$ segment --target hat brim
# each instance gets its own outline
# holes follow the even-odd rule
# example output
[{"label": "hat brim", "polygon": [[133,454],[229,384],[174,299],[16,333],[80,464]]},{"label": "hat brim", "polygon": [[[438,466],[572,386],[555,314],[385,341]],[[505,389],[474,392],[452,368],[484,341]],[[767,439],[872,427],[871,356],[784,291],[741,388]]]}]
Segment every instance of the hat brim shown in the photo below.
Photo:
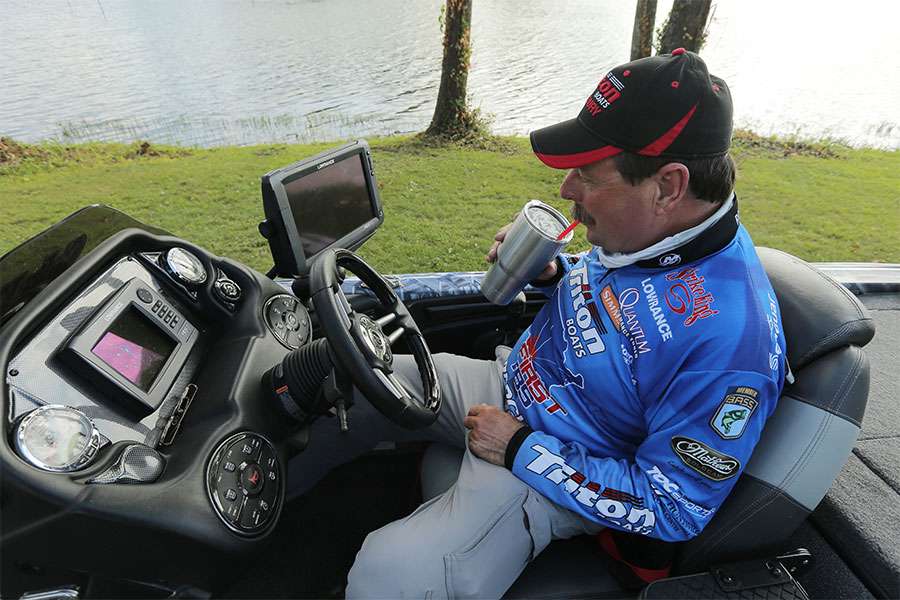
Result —
[{"label": "hat brim", "polygon": [[553,168],[562,169],[578,168],[621,153],[622,149],[605,143],[589,132],[576,118],[531,132],[530,139],[533,151],[538,158],[545,164]]}]

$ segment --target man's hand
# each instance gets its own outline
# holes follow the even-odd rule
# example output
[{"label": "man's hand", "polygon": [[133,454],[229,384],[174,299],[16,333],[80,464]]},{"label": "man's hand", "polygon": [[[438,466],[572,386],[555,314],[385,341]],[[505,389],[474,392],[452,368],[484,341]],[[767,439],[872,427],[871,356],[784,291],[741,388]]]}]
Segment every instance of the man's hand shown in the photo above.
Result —
[{"label": "man's hand", "polygon": [[468,445],[473,454],[487,461],[500,466],[504,466],[505,452],[509,441],[518,429],[526,426],[507,413],[496,407],[482,404],[471,407],[464,421],[465,427],[471,430],[468,437]]},{"label": "man's hand", "polygon": [[[485,258],[486,262],[493,263],[497,260],[497,255],[498,249],[512,225],[511,222],[500,229],[495,236],[494,241]],[[552,279],[557,274],[558,268],[555,258],[546,267],[535,279],[537,281],[543,281]]]}]

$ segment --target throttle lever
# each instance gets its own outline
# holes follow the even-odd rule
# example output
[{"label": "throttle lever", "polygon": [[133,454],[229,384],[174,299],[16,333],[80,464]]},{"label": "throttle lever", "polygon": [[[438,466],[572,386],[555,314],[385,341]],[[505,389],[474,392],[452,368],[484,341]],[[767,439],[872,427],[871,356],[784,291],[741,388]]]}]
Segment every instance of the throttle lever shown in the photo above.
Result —
[{"label": "throttle lever", "polygon": [[323,391],[326,402],[335,408],[339,423],[340,431],[346,434],[349,430],[348,410],[352,405],[352,386],[344,379],[338,377],[336,369],[332,368],[331,372],[323,384]]}]

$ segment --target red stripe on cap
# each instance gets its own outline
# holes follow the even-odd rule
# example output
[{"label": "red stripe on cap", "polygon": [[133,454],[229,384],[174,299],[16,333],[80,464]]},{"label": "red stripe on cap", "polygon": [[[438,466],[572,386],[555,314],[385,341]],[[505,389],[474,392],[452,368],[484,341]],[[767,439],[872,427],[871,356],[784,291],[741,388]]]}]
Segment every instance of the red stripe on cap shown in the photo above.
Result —
[{"label": "red stripe on cap", "polygon": [[685,116],[668,131],[659,138],[639,151],[637,154],[647,156],[658,156],[672,144],[684,129],[696,111],[698,104],[695,104]]},{"label": "red stripe on cap", "polygon": [[542,162],[551,167],[561,169],[577,168],[621,153],[622,149],[609,145],[593,150],[579,153],[562,155],[554,155],[535,152],[535,154]]}]

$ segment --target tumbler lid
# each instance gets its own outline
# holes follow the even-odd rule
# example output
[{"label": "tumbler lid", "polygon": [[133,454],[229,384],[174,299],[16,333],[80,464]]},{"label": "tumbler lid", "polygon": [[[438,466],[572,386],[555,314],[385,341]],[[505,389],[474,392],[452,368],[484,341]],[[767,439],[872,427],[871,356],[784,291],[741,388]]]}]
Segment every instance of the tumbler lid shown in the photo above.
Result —
[{"label": "tumbler lid", "polygon": [[[563,214],[554,208],[538,200],[532,200],[527,203],[523,209],[524,215],[531,226],[545,237],[556,241],[560,234],[569,226],[569,222]],[[561,243],[565,244],[572,240],[572,232],[570,232],[561,240],[557,240]]]}]

